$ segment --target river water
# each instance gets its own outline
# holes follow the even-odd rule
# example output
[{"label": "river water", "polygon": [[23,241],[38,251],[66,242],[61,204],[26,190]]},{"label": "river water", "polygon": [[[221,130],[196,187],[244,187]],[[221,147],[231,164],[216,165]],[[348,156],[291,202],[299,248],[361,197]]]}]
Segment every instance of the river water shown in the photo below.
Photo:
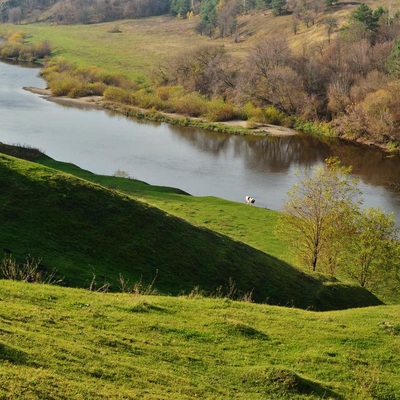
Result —
[{"label": "river water", "polygon": [[137,122],[102,110],[85,110],[59,105],[22,89],[25,85],[45,88],[45,83],[38,75],[38,69],[0,63],[0,141],[9,144],[22,144],[38,148],[56,160],[70,162],[95,173],[111,175],[118,170],[123,170],[132,177],[152,184],[177,187],[193,195],[203,196],[212,195],[230,200],[243,202],[246,194],[256,198],[256,205],[281,211],[288,190],[297,182],[295,175],[296,170],[322,163],[325,158],[334,155],[339,156],[343,164],[353,166],[354,175],[359,178],[366,206],[380,206],[385,212],[394,212],[399,226],[400,218],[400,157],[387,157],[380,150],[333,140],[323,141],[304,136],[268,138],[233,136],[200,130],[172,126],[162,123]]}]

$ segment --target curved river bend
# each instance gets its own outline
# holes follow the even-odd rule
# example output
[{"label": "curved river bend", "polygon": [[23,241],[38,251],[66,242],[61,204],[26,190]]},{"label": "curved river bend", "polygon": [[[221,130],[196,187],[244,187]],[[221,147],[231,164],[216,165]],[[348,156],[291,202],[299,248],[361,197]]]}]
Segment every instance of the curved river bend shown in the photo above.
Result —
[{"label": "curved river bend", "polygon": [[95,173],[111,175],[118,169],[125,171],[132,177],[152,184],[177,187],[194,195],[204,196],[211,195],[242,202],[246,194],[256,198],[256,205],[281,211],[288,189],[296,183],[295,170],[321,163],[326,158],[333,155],[339,156],[343,164],[353,166],[354,173],[360,180],[360,186],[367,206],[381,206],[383,210],[395,213],[397,221],[400,222],[400,157],[387,157],[379,150],[340,142],[336,140],[324,141],[304,136],[267,138],[234,136],[161,124],[138,122],[100,110],[84,110],[62,106],[45,100],[39,96],[23,90],[23,86],[45,87],[45,82],[39,77],[36,69],[0,63],[0,141],[9,144],[22,144],[37,147],[56,160],[71,162]]}]

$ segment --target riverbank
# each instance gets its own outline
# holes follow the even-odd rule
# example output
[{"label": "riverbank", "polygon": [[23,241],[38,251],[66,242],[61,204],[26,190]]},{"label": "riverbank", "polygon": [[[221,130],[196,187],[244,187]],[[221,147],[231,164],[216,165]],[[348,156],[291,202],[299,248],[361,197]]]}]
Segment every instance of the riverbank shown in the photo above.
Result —
[{"label": "riverbank", "polygon": [[243,120],[235,120],[215,123],[198,118],[188,117],[184,115],[143,109],[138,107],[130,106],[105,100],[103,96],[88,96],[77,98],[71,98],[63,96],[59,97],[53,95],[49,89],[44,89],[33,87],[23,87],[23,89],[43,97],[50,101],[66,106],[76,107],[82,109],[104,109],[120,113],[132,118],[164,122],[176,125],[192,126],[210,130],[230,133],[235,134],[245,134],[281,137],[294,136],[300,134],[296,130],[286,127],[269,124],[258,124],[253,128],[248,128],[248,122]]},{"label": "riverbank", "polygon": [[[302,132],[313,136],[318,134],[308,129],[298,131],[287,127],[270,124],[256,123],[253,128],[248,127],[248,121],[244,120],[237,120],[215,122],[211,122],[201,118],[189,117],[182,114],[162,112],[154,109],[150,110],[107,100],[102,96],[87,96],[76,98],[72,98],[64,96],[54,96],[50,89],[44,89],[33,87],[23,87],[23,89],[43,97],[48,100],[64,106],[82,109],[89,109],[108,110],[138,120],[142,120],[164,122],[173,125],[192,127],[218,132],[240,135],[247,135],[273,137],[290,137],[298,135]],[[388,144],[377,143],[370,139],[366,138],[360,138],[354,141],[341,138],[341,140],[358,144],[362,146],[378,148],[386,153],[394,154],[399,152],[397,148]]]}]

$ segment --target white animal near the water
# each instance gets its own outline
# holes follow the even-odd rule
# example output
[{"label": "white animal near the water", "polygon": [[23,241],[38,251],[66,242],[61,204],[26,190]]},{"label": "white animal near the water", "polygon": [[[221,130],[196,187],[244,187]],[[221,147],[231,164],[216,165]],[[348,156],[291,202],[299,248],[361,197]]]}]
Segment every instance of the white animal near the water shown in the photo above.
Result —
[{"label": "white animal near the water", "polygon": [[246,196],[245,198],[246,204],[250,205],[254,205],[255,201],[255,199],[254,198],[250,196]]}]

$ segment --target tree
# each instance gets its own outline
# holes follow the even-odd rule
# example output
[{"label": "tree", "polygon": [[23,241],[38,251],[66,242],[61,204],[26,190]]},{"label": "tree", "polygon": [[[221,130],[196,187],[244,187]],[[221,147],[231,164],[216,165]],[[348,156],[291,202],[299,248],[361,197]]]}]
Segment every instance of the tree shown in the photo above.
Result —
[{"label": "tree", "polygon": [[217,9],[218,0],[204,0],[201,2],[200,15],[200,20],[205,24],[206,28],[205,30],[210,37],[211,37],[216,26],[217,22],[217,14],[216,7]]},{"label": "tree", "polygon": [[274,15],[277,16],[286,14],[287,11],[286,6],[286,0],[272,0],[270,6],[272,10]]},{"label": "tree", "polygon": [[333,17],[328,17],[325,21],[326,28],[328,37],[328,44],[330,44],[331,40],[331,36],[334,31],[338,26],[337,20]]},{"label": "tree", "polygon": [[261,39],[256,42],[254,47],[250,50],[248,61],[248,66],[249,70],[253,70],[257,76],[267,77],[270,70],[278,66],[285,66],[290,65],[293,59],[293,56],[287,40],[284,36],[274,34]]},{"label": "tree", "polygon": [[378,25],[379,13],[374,13],[371,8],[364,4],[361,4],[353,13],[352,11],[351,18],[352,20],[357,21],[364,23],[367,29],[374,32],[378,29]]},{"label": "tree", "polygon": [[299,182],[288,192],[288,199],[285,203],[280,226],[280,230],[290,242],[299,258],[315,272],[323,256],[328,257],[334,253],[336,243],[335,239],[348,234],[350,228],[346,221],[351,221],[354,214],[358,212],[359,206],[361,205],[360,192],[357,186],[357,182],[349,177],[351,169],[342,166],[337,158],[328,158],[324,164],[304,171],[299,177]]},{"label": "tree", "polygon": [[369,286],[372,281],[386,275],[385,273],[391,270],[393,265],[397,265],[399,245],[397,238],[398,229],[395,227],[394,214],[386,214],[378,208],[370,208],[363,211],[356,216],[355,223],[355,233],[348,252],[349,259],[348,266],[351,270],[351,274],[359,283],[363,287]]},{"label": "tree", "polygon": [[392,49],[387,61],[387,70],[389,74],[399,79],[400,75],[400,42],[398,39],[393,45]]},{"label": "tree", "polygon": [[217,24],[220,31],[221,37],[225,37],[227,34],[232,35],[236,31],[237,27],[237,22],[236,18],[239,12],[240,8],[240,2],[237,0],[231,0],[229,1],[220,1],[217,10]]},{"label": "tree", "polygon": [[182,18],[186,18],[187,13],[190,11],[191,4],[191,0],[172,0],[171,3],[171,12],[172,14]]},{"label": "tree", "polygon": [[226,96],[226,91],[234,87],[237,73],[236,67],[230,57],[228,56],[224,47],[218,46],[204,45],[183,53],[178,57],[174,61],[167,69],[168,81],[182,86],[189,91],[197,92],[210,97],[214,95]]},{"label": "tree", "polygon": [[22,11],[21,7],[12,7],[14,8],[10,8],[8,12],[8,21],[14,24],[18,24],[21,22],[22,16]]}]

